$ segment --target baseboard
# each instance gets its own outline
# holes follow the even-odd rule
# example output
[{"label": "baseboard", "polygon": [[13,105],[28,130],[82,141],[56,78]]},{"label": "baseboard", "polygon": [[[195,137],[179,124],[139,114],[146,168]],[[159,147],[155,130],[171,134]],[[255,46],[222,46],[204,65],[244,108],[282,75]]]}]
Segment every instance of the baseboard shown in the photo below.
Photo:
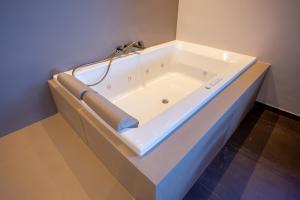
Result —
[{"label": "baseboard", "polygon": [[293,113],[291,113],[281,109],[268,105],[261,102],[256,101],[255,104],[255,106],[260,107],[262,108],[270,111],[284,116],[297,121],[300,121],[300,116]]}]

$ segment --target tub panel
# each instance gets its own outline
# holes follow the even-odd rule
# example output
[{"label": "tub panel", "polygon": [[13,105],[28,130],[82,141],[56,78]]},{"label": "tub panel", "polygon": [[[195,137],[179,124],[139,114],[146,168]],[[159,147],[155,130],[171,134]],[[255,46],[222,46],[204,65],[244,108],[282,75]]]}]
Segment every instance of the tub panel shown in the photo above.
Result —
[{"label": "tub panel", "polygon": [[86,144],[87,141],[86,136],[83,129],[81,118],[79,114],[80,109],[82,109],[82,105],[71,95],[64,90],[63,88],[58,85],[52,80],[48,81],[52,95],[58,110],[75,131],[81,138]]},{"label": "tub panel", "polygon": [[238,100],[234,102],[224,114],[216,123],[195,146],[168,174],[159,184],[157,190],[157,195],[156,199],[167,200],[171,200],[182,199],[212,160],[214,159],[215,155],[219,152],[230,137],[234,132],[238,124],[249,110],[249,106],[253,105],[257,96],[257,93],[262,83],[264,75],[261,75],[249,88],[245,88],[244,92]]},{"label": "tub panel", "polygon": [[182,164],[173,169],[164,180],[159,183],[157,190],[157,200],[181,200],[193,185],[207,166],[213,159],[223,145],[225,140],[225,136],[227,131],[227,127],[221,126],[216,130],[212,131],[208,133],[209,137],[206,138],[212,142],[206,141],[201,145],[199,144],[190,154],[182,160]]},{"label": "tub panel", "polygon": [[138,169],[121,152],[124,151],[129,155],[134,156],[134,152],[127,148],[118,138],[113,136],[106,128],[99,123],[95,119],[89,112],[85,111],[81,111],[81,115],[84,128],[86,134],[89,147],[91,148],[100,160],[104,163],[107,168],[116,178],[136,199],[140,199],[151,200],[155,199],[155,191],[156,186]]}]

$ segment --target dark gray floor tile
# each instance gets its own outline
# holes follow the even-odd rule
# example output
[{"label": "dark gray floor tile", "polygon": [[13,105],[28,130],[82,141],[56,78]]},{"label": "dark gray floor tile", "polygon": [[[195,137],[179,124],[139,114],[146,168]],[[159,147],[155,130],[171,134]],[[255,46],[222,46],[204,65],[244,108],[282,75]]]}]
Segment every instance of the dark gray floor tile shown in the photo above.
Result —
[{"label": "dark gray floor tile", "polygon": [[291,119],[273,112],[266,110],[259,106],[255,106],[249,113],[237,129],[225,146],[210,164],[187,195],[185,199],[202,199],[219,198],[223,200],[246,199],[300,199],[300,122],[294,119]]},{"label": "dark gray floor tile", "polygon": [[234,157],[230,163],[224,169],[224,164],[215,162],[213,168],[208,168],[198,180],[198,182],[206,186],[208,190],[212,191],[222,199],[229,200],[240,199],[248,183],[249,179],[250,179],[255,168],[256,162],[242,155],[243,154],[235,153]]},{"label": "dark gray floor tile", "polygon": [[184,200],[220,200],[216,195],[208,190],[202,185],[198,183],[195,183],[194,185],[185,197]]},{"label": "dark gray floor tile", "polygon": [[250,179],[249,180],[244,192],[242,195],[242,199],[249,200],[257,199],[257,200],[261,199],[264,200],[268,199],[275,200],[296,200],[300,199],[300,181],[292,181],[286,177],[279,174],[274,173],[273,171],[266,167],[258,163]]}]

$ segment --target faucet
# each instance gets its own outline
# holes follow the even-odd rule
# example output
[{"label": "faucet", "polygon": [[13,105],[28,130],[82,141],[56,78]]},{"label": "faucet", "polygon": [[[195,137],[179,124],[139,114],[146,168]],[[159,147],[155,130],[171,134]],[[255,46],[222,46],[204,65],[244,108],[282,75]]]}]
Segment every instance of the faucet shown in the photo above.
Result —
[{"label": "faucet", "polygon": [[102,82],[106,77],[110,69],[113,59],[116,57],[132,53],[140,54],[140,53],[136,51],[141,50],[142,50],[146,48],[143,41],[135,41],[133,42],[129,42],[120,46],[116,47],[115,51],[108,56],[105,60],[97,61],[81,65],[77,66],[72,69],[72,75],[75,76],[75,71],[76,73],[77,69],[95,64],[105,61],[109,61],[107,68],[103,74],[102,74],[100,79],[97,81],[93,83],[89,84],[86,85],[90,86],[94,86]]},{"label": "faucet", "polygon": [[136,53],[138,53],[135,51],[140,50],[146,49],[145,48],[145,46],[143,41],[136,41],[132,42],[133,41],[129,42],[123,45],[118,46],[116,49],[118,51],[123,53],[124,54],[133,53],[131,52]]}]

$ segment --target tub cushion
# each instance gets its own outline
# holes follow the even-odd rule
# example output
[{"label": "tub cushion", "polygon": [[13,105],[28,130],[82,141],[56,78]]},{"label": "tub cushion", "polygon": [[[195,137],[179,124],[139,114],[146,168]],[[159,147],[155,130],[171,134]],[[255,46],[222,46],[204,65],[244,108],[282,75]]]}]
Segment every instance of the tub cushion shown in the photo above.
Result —
[{"label": "tub cushion", "polygon": [[139,121],[122,110],[113,104],[108,100],[104,97],[97,93],[93,91],[88,91],[84,94],[83,98],[84,102],[93,110],[107,123],[113,128],[117,131],[120,131],[127,128],[134,128],[138,127]]},{"label": "tub cushion", "polygon": [[57,79],[61,85],[62,85],[77,98],[80,99],[82,99],[84,93],[87,91],[91,90],[90,88],[75,77],[71,75],[64,73],[60,73],[57,78]]}]

